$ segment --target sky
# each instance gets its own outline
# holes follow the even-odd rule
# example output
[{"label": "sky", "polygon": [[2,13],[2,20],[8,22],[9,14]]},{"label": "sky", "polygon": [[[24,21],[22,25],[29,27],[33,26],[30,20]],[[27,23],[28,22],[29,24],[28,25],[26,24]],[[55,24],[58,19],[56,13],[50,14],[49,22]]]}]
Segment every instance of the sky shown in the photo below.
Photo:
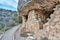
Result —
[{"label": "sky", "polygon": [[13,11],[17,10],[18,0],[0,0],[0,8],[11,10],[15,10]]}]

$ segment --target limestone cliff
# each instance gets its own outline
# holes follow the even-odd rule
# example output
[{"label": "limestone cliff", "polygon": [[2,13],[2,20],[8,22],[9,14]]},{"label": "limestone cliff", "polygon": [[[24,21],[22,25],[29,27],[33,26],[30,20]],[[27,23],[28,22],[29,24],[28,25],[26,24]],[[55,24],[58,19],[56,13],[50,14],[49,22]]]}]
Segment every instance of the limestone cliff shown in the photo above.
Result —
[{"label": "limestone cliff", "polygon": [[[59,11],[60,11],[60,4],[59,3],[60,3],[60,0],[31,0],[31,1],[29,1],[29,2],[25,1],[26,3],[24,3],[24,5],[22,6],[22,8],[17,11],[19,12],[19,16],[22,17],[22,25],[20,29],[20,35],[28,35],[27,40],[30,40],[30,39],[28,39],[30,37],[29,34],[31,34],[31,37],[33,37],[34,38],[34,40],[43,40],[44,39],[45,40],[46,39],[46,40],[60,40],[60,36],[59,36],[60,31],[59,31],[60,29],[59,29],[59,26],[60,26],[60,14],[59,14],[60,12]],[[19,4],[18,4],[19,5]],[[58,5],[59,4],[59,5]],[[19,7],[18,7],[19,8]],[[41,10],[42,10],[42,11]],[[58,15],[58,16],[57,16]]]}]

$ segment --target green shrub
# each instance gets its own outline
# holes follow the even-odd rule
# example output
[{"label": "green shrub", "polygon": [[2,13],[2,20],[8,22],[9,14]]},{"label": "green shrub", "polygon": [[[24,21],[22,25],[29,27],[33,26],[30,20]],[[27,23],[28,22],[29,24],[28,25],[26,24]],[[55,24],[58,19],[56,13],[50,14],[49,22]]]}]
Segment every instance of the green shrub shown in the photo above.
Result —
[{"label": "green shrub", "polygon": [[4,25],[0,24],[0,31],[3,27],[4,29]]},{"label": "green shrub", "polygon": [[12,27],[4,27],[1,31],[5,32],[6,31]]}]

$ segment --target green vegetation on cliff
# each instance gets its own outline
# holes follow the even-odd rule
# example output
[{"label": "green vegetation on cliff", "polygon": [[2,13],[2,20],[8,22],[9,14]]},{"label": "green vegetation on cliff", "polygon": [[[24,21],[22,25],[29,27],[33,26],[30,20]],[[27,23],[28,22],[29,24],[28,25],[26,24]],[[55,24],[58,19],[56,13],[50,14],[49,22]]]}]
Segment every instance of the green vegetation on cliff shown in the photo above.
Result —
[{"label": "green vegetation on cliff", "polygon": [[17,11],[14,11],[3,9],[0,8],[0,33],[3,32],[4,32],[13,27],[19,24],[20,24],[21,21],[18,16]]}]

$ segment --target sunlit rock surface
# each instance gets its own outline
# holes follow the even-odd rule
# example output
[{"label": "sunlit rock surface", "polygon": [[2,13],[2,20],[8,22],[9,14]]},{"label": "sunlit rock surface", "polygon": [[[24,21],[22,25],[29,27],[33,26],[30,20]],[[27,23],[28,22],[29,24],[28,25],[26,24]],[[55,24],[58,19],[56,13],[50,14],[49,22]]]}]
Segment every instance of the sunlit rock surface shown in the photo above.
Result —
[{"label": "sunlit rock surface", "polygon": [[[29,33],[35,34],[36,33],[39,31],[39,22],[36,18],[34,11],[34,10],[29,13],[27,22],[25,22],[25,26],[24,27],[22,26],[21,30],[21,34],[24,34],[22,35]],[[23,23],[22,25],[24,25]]]},{"label": "sunlit rock surface", "polygon": [[50,15],[51,19],[47,20],[49,21],[43,25],[43,29],[38,32],[37,35],[35,35],[36,38],[40,40],[43,38],[45,38],[45,37],[49,40],[60,40],[60,5],[57,5],[56,8],[53,9],[55,10],[53,14]]},{"label": "sunlit rock surface", "polygon": [[[47,22],[43,25],[43,29],[39,30],[39,25],[41,25],[39,24],[38,20],[36,20],[34,15],[35,15],[33,11],[31,13],[29,13],[29,15],[28,15],[28,20],[24,24],[22,24],[23,25],[23,27],[22,26],[20,31],[21,31],[20,34],[27,35],[28,33],[32,33],[32,36],[30,36],[29,35],[27,36],[26,40],[60,40],[60,5],[57,5],[57,6],[55,4],[56,8],[53,9],[54,10],[53,14],[50,15],[51,18],[50,19],[49,18],[47,18],[48,22]],[[51,4],[48,4],[48,2],[46,3],[46,1],[45,1],[46,5],[48,5],[45,7],[50,8],[53,7],[53,6],[55,3],[54,3],[54,0],[53,0],[53,3],[52,0],[50,0],[51,1]],[[44,6],[45,4],[41,6]],[[25,13],[26,10],[23,13]],[[56,0],[55,1],[56,2]],[[49,1],[49,0],[48,0]],[[51,6],[50,5],[51,5]],[[47,6],[48,6],[48,7]],[[22,31],[21,30],[22,30]]]},{"label": "sunlit rock surface", "polygon": [[[48,20],[48,22],[43,25],[43,29],[42,30],[37,31],[37,33],[32,36],[33,38],[35,38],[36,40],[42,40],[42,39],[46,39],[46,40],[60,40],[60,5],[57,5],[56,8],[54,8],[54,13],[50,15],[51,18]],[[27,25],[29,26],[31,26],[31,25],[29,25],[31,23],[31,24],[34,23],[34,21],[29,21],[30,19],[29,19],[27,23],[28,23]],[[31,38],[29,38],[29,36],[26,38],[30,40]],[[31,16],[30,18],[32,17],[33,19],[34,20],[34,17]],[[30,29],[32,33],[33,29]],[[34,26],[34,29],[36,25]],[[33,14],[31,14],[32,16]],[[28,27],[28,28],[30,28]],[[34,30],[36,32],[35,30]],[[30,15],[29,15],[30,16]],[[31,19],[32,20],[32,19]],[[35,21],[36,22],[36,21]],[[37,22],[38,22],[38,21]],[[28,29],[27,29],[28,30]]]}]

